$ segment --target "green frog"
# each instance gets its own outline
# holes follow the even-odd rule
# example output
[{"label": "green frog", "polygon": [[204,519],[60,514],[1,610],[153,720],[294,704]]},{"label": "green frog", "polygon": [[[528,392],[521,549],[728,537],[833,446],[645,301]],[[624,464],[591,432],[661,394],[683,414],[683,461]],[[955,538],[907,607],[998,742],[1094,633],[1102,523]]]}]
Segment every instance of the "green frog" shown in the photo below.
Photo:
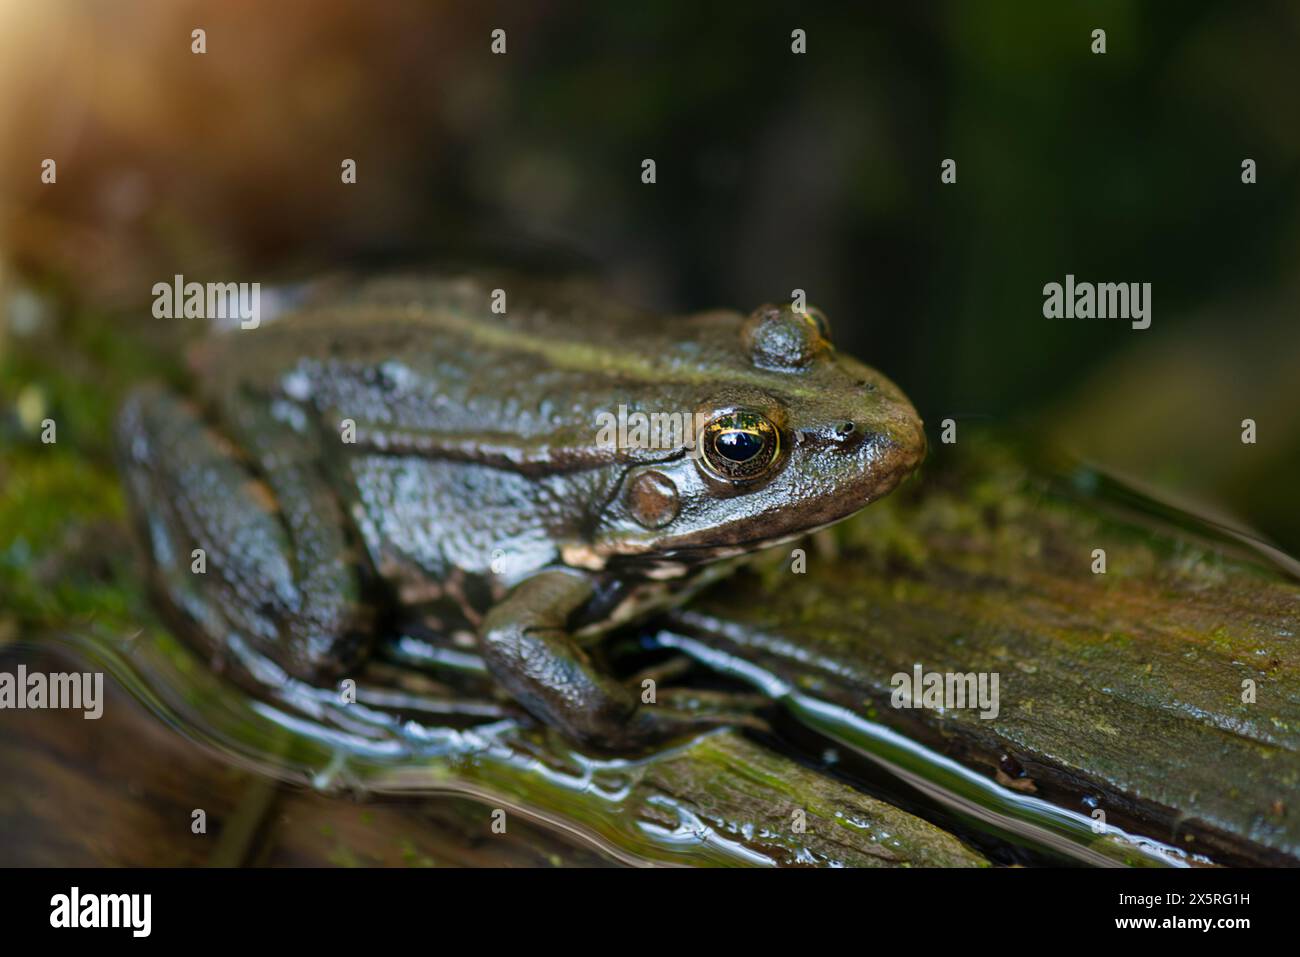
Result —
[{"label": "green frog", "polygon": [[[736,718],[725,709],[701,713],[660,696],[653,704],[597,666],[591,645],[611,629],[683,600],[747,555],[842,520],[890,491],[922,461],[926,447],[922,423],[903,393],[879,372],[834,349],[828,320],[819,310],[766,305],[747,315],[727,310],[664,318],[613,302],[584,281],[469,275],[384,277],[322,284],[273,320],[204,337],[190,355],[196,388],[186,396],[151,386],[132,393],[120,413],[117,439],[128,493],[165,601],[215,663],[257,673],[263,681],[297,679],[326,687],[359,666],[394,609],[441,631],[471,634],[493,678],[523,709],[583,747],[618,752],[638,749]],[[609,430],[599,423],[657,416],[681,428]]]}]

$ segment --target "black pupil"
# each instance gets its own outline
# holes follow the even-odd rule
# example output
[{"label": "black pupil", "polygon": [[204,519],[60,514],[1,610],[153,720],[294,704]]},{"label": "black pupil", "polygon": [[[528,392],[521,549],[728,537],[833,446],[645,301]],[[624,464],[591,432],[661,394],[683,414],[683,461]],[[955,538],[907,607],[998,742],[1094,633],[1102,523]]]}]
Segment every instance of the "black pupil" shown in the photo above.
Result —
[{"label": "black pupil", "polygon": [[763,448],[763,439],[754,433],[742,431],[727,431],[718,435],[716,441],[716,448],[722,456],[733,462],[744,462],[754,457]]}]

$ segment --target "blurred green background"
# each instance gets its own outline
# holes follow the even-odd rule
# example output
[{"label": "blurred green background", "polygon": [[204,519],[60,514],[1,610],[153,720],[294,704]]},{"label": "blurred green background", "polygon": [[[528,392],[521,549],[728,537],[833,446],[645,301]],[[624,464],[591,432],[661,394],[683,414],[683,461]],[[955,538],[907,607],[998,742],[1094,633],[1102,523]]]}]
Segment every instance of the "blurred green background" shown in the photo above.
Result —
[{"label": "blurred green background", "polygon": [[[463,248],[594,263],[621,297],[672,310],[754,306],[802,288],[831,318],[839,343],[895,379],[917,403],[935,440],[940,420],[1031,428],[1158,491],[1238,517],[1293,551],[1300,547],[1300,512],[1293,501],[1300,461],[1300,121],[1300,6],[1290,3],[967,2],[867,5],[336,2],[14,0],[0,7],[0,449],[34,442],[32,418],[63,403],[73,440],[104,455],[113,399],[122,382],[157,369],[184,330],[148,317],[149,287],[179,271],[192,279],[279,282],[345,264],[432,260]],[[1042,287],[1070,273],[1082,280],[1153,283],[1153,326],[1137,332],[1121,321],[1043,319]],[[1240,421],[1257,420],[1259,444],[1241,444]],[[358,161],[357,184],[340,183],[342,159]],[[492,29],[507,30],[507,54],[490,53]],[[957,184],[939,182],[943,159],[957,160]],[[39,181],[44,158],[57,159],[57,184]],[[1245,157],[1258,163],[1258,184],[1240,182]],[[657,161],[657,184],[641,183],[642,159]],[[791,53],[793,29],[807,31],[807,54]],[[192,29],[206,30],[207,53],[191,53]],[[1090,52],[1095,28],[1106,30],[1107,53]]]}]

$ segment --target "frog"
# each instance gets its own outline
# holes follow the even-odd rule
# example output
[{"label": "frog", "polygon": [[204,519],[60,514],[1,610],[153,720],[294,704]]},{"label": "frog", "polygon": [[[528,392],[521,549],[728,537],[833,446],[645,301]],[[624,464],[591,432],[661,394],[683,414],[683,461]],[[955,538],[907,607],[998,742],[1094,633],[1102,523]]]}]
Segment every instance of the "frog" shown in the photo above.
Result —
[{"label": "frog", "polygon": [[[161,600],[215,667],[329,688],[363,665],[393,614],[470,638],[497,687],[524,715],[592,752],[634,752],[743,719],[745,707],[694,709],[666,694],[649,701],[602,664],[594,651],[609,634],[681,603],[760,552],[837,523],[887,494],[918,468],[927,451],[923,424],[909,398],[884,375],[836,348],[825,313],[789,304],[666,315],[620,302],[588,280],[429,272],[337,278],[317,283],[253,328],[211,331],[188,350],[189,381],[182,386],[138,385],[117,415],[115,440],[127,497]],[[634,413],[676,415],[682,427],[612,440],[597,424]]]}]

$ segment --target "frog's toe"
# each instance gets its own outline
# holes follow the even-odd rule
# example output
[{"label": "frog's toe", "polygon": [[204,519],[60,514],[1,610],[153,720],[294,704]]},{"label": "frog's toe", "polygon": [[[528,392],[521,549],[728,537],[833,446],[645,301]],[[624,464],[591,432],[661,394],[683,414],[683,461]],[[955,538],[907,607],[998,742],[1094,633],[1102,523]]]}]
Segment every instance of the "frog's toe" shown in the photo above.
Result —
[{"label": "frog's toe", "polygon": [[696,736],[722,728],[744,728],[764,732],[770,731],[770,725],[754,711],[768,701],[760,696],[698,691],[690,689],[673,689],[660,694],[658,703],[642,705],[625,726],[620,743],[623,749],[641,749]]},{"label": "frog's toe", "polygon": [[755,711],[772,703],[767,696],[755,693],[743,693],[685,687],[659,689],[657,701],[659,705],[666,706],[680,712],[702,715],[710,714],[751,715]]}]

